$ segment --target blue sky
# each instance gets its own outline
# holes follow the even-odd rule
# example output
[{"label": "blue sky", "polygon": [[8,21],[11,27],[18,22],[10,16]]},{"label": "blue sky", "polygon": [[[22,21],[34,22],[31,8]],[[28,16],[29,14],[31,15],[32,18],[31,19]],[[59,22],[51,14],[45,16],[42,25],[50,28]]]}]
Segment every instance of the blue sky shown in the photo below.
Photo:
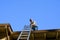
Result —
[{"label": "blue sky", "polygon": [[12,27],[13,31],[21,31],[23,29],[24,25],[29,25],[29,19],[31,18],[36,21],[37,24],[40,31],[41,30],[54,29],[60,29],[60,0],[0,0],[0,23],[10,23]]}]

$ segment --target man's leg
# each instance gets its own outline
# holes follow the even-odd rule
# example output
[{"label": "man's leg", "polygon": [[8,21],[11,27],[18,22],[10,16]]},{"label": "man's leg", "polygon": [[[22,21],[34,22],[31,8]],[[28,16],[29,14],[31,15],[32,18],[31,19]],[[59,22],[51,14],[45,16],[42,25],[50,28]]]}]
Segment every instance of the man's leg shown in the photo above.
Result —
[{"label": "man's leg", "polygon": [[35,27],[32,27],[33,31],[35,31]]}]

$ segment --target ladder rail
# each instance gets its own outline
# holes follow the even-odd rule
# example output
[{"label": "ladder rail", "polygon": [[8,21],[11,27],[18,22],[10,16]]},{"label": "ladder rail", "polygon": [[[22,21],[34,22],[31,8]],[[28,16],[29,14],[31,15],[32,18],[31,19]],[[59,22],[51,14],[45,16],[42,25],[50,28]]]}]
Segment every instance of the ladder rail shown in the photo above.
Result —
[{"label": "ladder rail", "polygon": [[31,27],[30,29],[30,32],[28,36],[27,40],[29,40],[30,35],[31,31]]},{"label": "ladder rail", "polygon": [[23,30],[19,35],[17,40],[19,40],[20,39],[23,32]]}]

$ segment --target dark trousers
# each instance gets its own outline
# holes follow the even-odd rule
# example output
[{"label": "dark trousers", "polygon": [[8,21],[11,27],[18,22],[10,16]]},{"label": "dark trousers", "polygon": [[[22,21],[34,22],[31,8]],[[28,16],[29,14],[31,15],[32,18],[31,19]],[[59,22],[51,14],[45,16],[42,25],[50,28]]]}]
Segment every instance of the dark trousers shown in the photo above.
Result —
[{"label": "dark trousers", "polygon": [[34,26],[32,27],[33,31],[38,30],[38,26]]}]

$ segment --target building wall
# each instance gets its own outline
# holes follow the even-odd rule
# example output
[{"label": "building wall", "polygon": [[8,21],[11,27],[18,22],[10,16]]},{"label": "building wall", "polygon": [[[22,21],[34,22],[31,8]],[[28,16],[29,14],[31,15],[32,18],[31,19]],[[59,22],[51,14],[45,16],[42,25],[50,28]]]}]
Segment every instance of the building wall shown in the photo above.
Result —
[{"label": "building wall", "polygon": [[[40,31],[40,30],[39,31],[32,32],[33,35],[33,37],[30,38],[31,40],[34,38],[34,40],[60,40],[60,31],[59,30],[56,30],[54,31],[52,30],[52,31],[48,31],[47,29],[46,31]],[[32,39],[31,39],[32,38]]]},{"label": "building wall", "polygon": [[[31,31],[30,40],[60,40],[60,29],[52,29],[54,30],[50,29],[52,30],[43,30]],[[17,40],[18,37],[20,33],[20,31],[14,32],[13,31],[10,25],[10,24],[0,24],[0,39],[2,39],[6,37],[7,39],[8,40],[8,39],[11,40]],[[7,25],[7,29],[4,27]],[[7,30],[7,32],[5,31]]]}]

